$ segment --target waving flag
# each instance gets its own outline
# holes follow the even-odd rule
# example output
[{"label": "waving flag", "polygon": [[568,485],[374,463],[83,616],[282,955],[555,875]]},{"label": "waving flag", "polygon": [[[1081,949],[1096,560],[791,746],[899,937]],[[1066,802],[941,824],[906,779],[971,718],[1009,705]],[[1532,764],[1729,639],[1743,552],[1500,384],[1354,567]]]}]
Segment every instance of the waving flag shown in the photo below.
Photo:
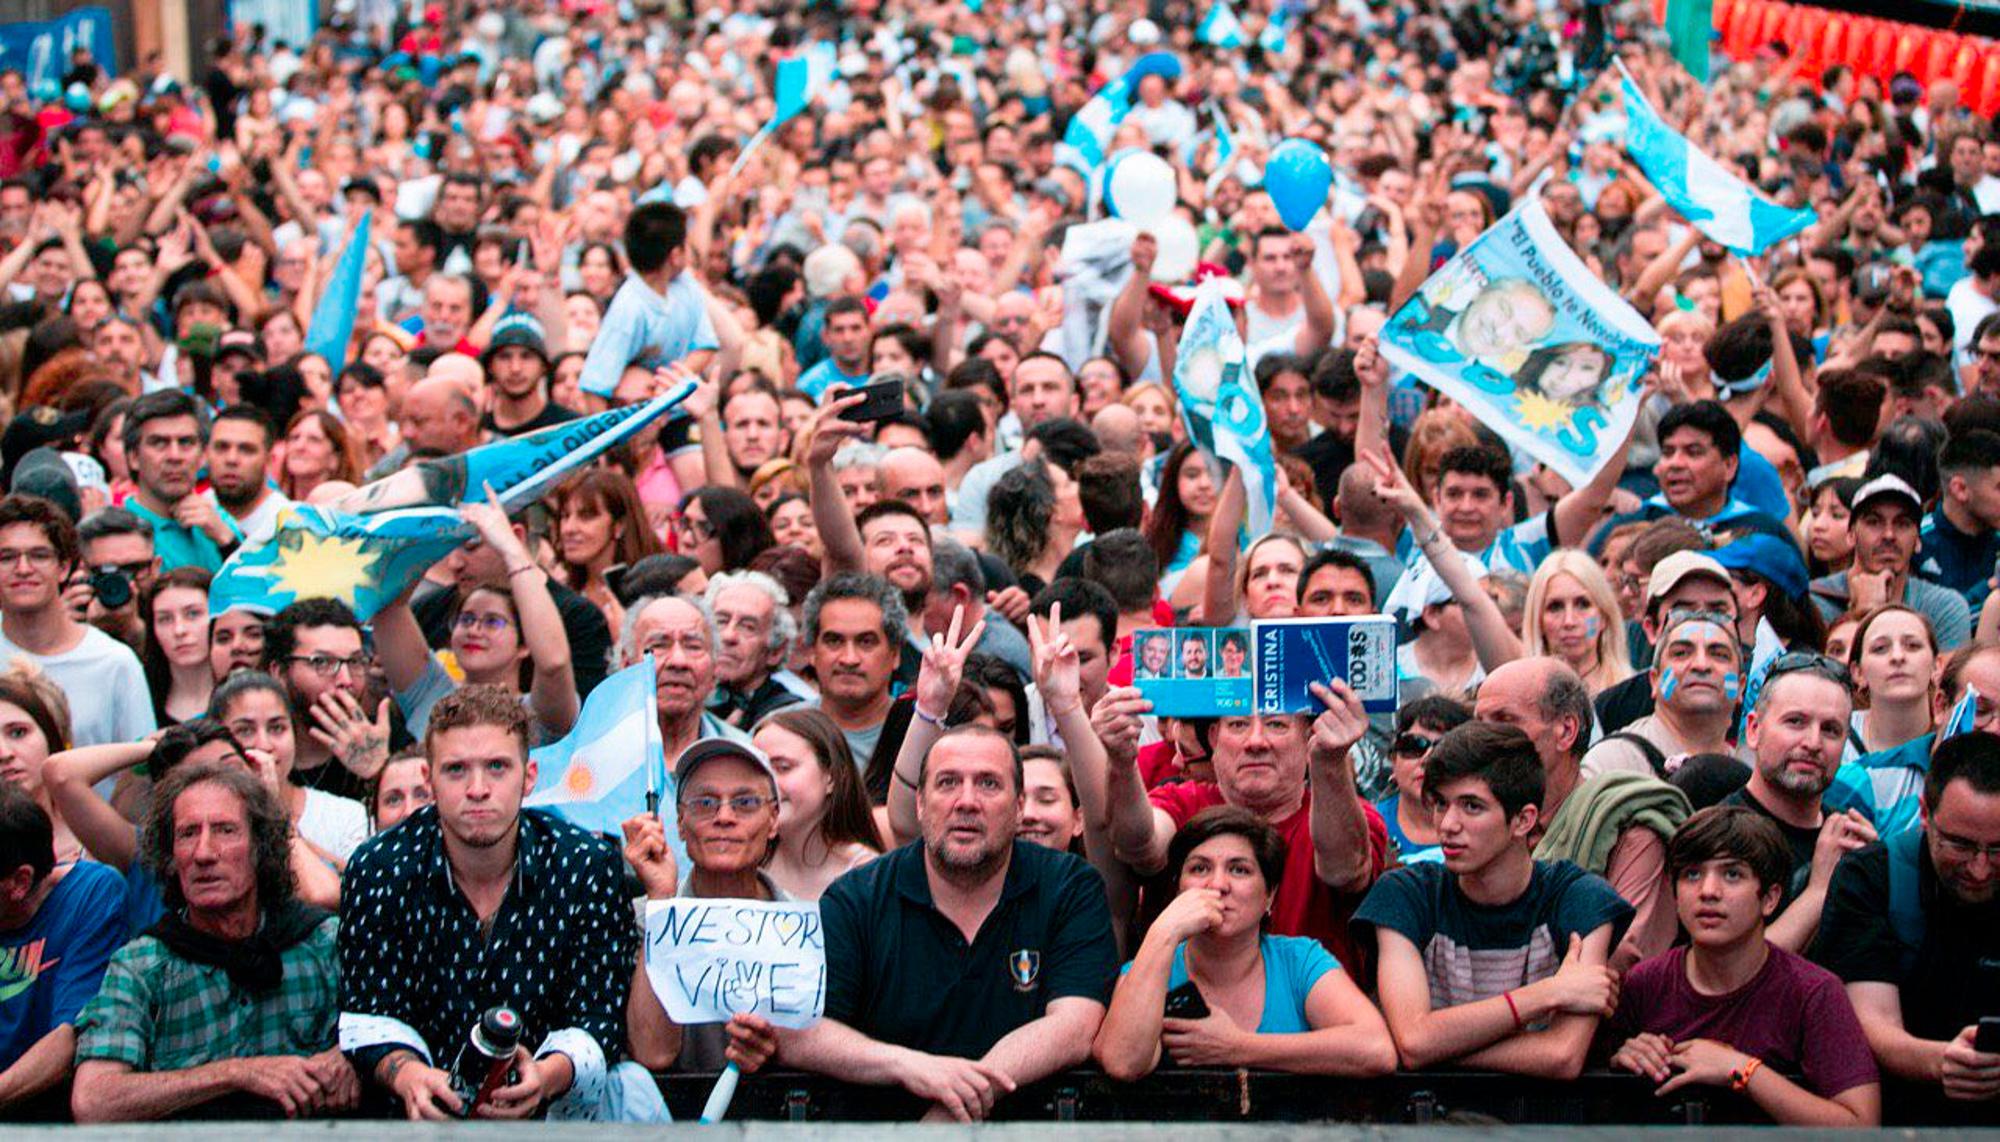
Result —
[{"label": "waving flag", "polygon": [[1276,54],[1284,51],[1286,44],[1287,11],[1282,7],[1272,12],[1257,40],[1259,47],[1267,53]]},{"label": "waving flag", "polygon": [[1650,323],[1593,274],[1555,230],[1537,195],[1525,195],[1522,204],[1460,250],[1393,314],[1378,338],[1384,357],[1460,404],[1508,441],[1581,487],[1607,462],[1623,462],[1618,450],[1638,413],[1640,383],[1661,343]]},{"label": "waving flag", "polygon": [[1058,160],[1076,169],[1087,177],[1093,177],[1106,160],[1115,131],[1131,108],[1131,102],[1142,79],[1149,75],[1159,75],[1171,82],[1179,78],[1183,70],[1180,60],[1172,52],[1153,52],[1139,58],[1122,76],[1107,83],[1071,117],[1057,154]]},{"label": "waving flag", "polygon": [[778,60],[773,83],[774,113],[772,119],[747,141],[734,165],[732,173],[741,171],[753,153],[782,125],[806,109],[814,99],[831,84],[836,65],[836,53],[833,44],[817,41],[796,54]]},{"label": "waving flag", "polygon": [[1247,501],[1246,522],[1252,536],[1268,532],[1273,524],[1277,483],[1275,461],[1267,422],[1258,391],[1247,370],[1245,349],[1219,279],[1211,278],[1196,287],[1195,297],[1178,343],[1173,382],[1188,437],[1201,452],[1231,462],[1243,475]]},{"label": "waving flag", "polygon": [[[530,753],[538,768],[536,786],[522,805],[553,810],[578,826],[595,832],[619,835],[621,822],[647,811],[647,794],[670,786],[657,719],[655,667],[651,656],[608,677],[589,694],[569,735]],[[669,844],[679,847],[678,832],[672,819],[675,800],[669,793],[661,798]]]},{"label": "waving flag", "polygon": [[1203,19],[1197,29],[1197,37],[1201,42],[1214,46],[1228,49],[1241,48],[1247,41],[1246,29],[1228,4],[1218,0]]},{"label": "waving flag", "polygon": [[1666,0],[1662,21],[1668,34],[1674,58],[1700,83],[1706,84],[1710,77],[1711,44],[1714,25],[1713,0]]},{"label": "waving flag", "polygon": [[1743,256],[1755,255],[1814,224],[1818,220],[1813,210],[1787,208],[1767,199],[1673,129],[1658,115],[1620,62],[1627,121],[1626,149],[1648,179],[1657,187],[1666,201],[1703,235]]},{"label": "waving flag", "polygon": [[326,289],[315,306],[305,341],[306,351],[324,358],[336,375],[345,367],[347,352],[352,338],[370,235],[372,214],[364,214],[340,255]]},{"label": "waving flag", "polygon": [[270,529],[253,534],[229,557],[210,587],[210,612],[217,615],[236,605],[272,614],[302,597],[332,597],[348,603],[364,623],[475,532],[460,519],[457,506],[493,487],[503,509],[513,514],[612,446],[626,440],[688,397],[695,385],[687,381],[666,395],[445,458],[422,462],[361,488],[329,506],[295,505],[279,512]]}]

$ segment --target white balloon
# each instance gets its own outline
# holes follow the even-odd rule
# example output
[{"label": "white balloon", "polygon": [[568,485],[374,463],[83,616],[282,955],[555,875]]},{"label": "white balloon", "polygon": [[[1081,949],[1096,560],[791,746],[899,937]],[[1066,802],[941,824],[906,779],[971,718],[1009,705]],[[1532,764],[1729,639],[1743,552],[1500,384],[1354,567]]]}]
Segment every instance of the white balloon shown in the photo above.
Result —
[{"label": "white balloon", "polygon": [[1173,169],[1165,160],[1149,152],[1135,151],[1122,157],[1108,173],[1105,195],[1117,216],[1146,227],[1167,215],[1177,202],[1177,189]]},{"label": "white balloon", "polygon": [[1145,228],[1156,240],[1158,247],[1151,278],[1160,283],[1177,283],[1189,280],[1193,274],[1199,258],[1199,240],[1194,226],[1180,215],[1170,213]]}]

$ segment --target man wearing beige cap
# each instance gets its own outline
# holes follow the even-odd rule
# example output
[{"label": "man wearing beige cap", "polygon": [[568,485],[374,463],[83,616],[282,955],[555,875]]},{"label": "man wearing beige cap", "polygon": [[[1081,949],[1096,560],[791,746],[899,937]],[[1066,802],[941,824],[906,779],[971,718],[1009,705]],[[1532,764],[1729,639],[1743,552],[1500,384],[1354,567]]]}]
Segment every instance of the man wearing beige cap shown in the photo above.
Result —
[{"label": "man wearing beige cap", "polygon": [[1930,622],[1941,651],[1950,651],[1970,638],[1972,627],[1970,608],[1964,597],[1913,573],[1913,561],[1919,545],[1923,511],[1921,499],[1908,483],[1892,473],[1873,477],[1854,492],[1848,526],[1854,545],[1854,563],[1849,569],[1812,582],[1811,596],[1822,617],[1829,622],[1850,611],[1862,611],[1887,602],[1900,602],[1923,614]]}]

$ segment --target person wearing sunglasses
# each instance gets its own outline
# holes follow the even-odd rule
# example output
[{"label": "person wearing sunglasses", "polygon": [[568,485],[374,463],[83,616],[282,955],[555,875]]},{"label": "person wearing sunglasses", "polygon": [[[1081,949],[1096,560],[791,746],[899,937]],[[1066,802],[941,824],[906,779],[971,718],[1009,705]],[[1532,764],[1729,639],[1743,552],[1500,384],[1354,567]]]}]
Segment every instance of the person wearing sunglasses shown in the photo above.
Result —
[{"label": "person wearing sunglasses", "polygon": [[2000,1008],[2000,843],[2000,736],[1976,730],[1951,737],[1933,753],[1924,782],[1918,826],[1845,856],[1833,873],[1817,939],[1809,957],[1841,977],[1885,1078],[1885,1102],[1897,1120],[1990,1124],[2000,1119],[2000,1054],[1977,1049],[1980,1021]]},{"label": "person wearing sunglasses", "polygon": [[[646,813],[623,822],[624,855],[644,886],[648,900],[691,898],[785,901],[793,899],[763,871],[776,846],[780,796],[777,777],[770,761],[753,747],[721,739],[702,739],[683,752],[674,765],[679,837],[686,849],[688,868],[683,876],[658,814]],[[716,1071],[732,1061],[745,1073],[760,1067],[776,1045],[771,1025],[759,1015],[739,1014],[725,1024],[675,1025],[651,986],[642,949],[627,1006],[627,1038],[633,1058],[652,1071]]]},{"label": "person wearing sunglasses", "polygon": [[1393,792],[1374,804],[1404,865],[1423,860],[1441,859],[1435,822],[1423,795],[1425,764],[1434,745],[1445,733],[1471,720],[1472,712],[1466,705],[1441,695],[1428,695],[1402,706],[1396,713],[1396,732],[1388,750],[1393,769]]}]

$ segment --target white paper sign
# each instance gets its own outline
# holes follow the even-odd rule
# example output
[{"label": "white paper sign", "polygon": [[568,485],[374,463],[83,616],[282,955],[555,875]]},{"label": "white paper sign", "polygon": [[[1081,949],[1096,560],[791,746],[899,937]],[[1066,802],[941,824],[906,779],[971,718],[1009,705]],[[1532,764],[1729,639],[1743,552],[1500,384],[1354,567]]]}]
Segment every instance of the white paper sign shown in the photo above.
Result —
[{"label": "white paper sign", "polygon": [[801,1028],[816,1022],[824,1010],[826,982],[825,946],[818,905],[812,902],[775,903],[748,900],[677,898],[670,901],[649,901],[646,910],[646,966],[649,980],[673,1021],[683,1025],[724,1022],[737,1013],[755,1013],[782,1027]]}]

